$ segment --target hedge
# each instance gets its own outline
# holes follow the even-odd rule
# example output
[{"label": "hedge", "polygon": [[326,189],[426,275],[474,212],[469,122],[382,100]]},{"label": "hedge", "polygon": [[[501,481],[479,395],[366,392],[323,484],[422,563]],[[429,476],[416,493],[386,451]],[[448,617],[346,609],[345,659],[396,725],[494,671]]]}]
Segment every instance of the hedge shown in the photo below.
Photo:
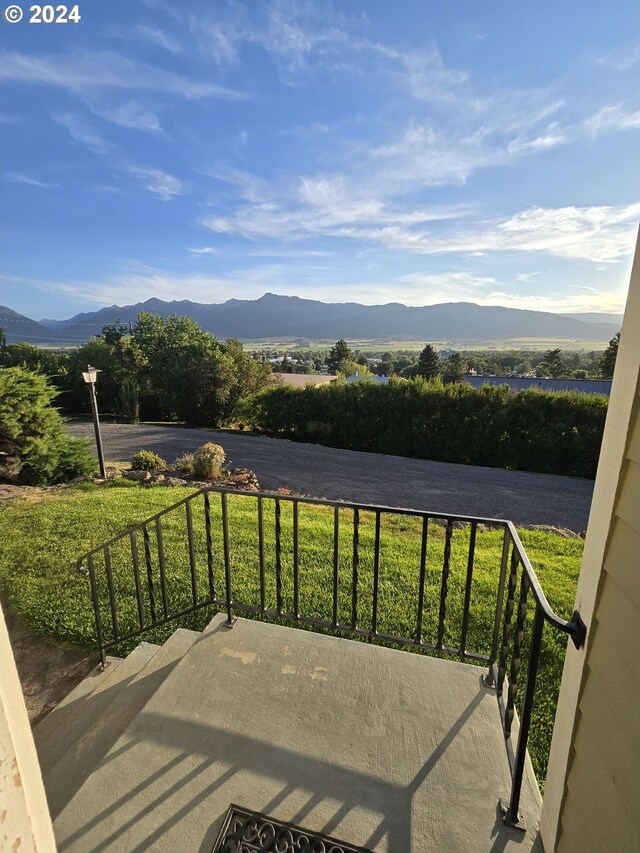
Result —
[{"label": "hedge", "polygon": [[298,388],[283,386],[266,391],[256,401],[253,416],[253,427],[267,434],[337,447],[449,462],[594,478],[608,404],[607,397],[576,392],[546,392],[536,389],[514,392],[506,386],[484,386],[478,389],[463,383],[444,385],[439,381],[427,382],[419,378],[411,381],[391,381],[387,386],[364,381],[351,384],[333,383],[319,387]]}]

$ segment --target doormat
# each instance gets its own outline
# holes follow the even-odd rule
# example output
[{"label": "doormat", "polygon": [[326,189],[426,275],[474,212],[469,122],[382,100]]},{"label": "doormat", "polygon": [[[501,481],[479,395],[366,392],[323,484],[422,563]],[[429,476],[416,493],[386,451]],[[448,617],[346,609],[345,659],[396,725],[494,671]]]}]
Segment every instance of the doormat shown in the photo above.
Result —
[{"label": "doormat", "polygon": [[226,814],[212,853],[373,853],[368,849],[338,840],[320,833],[312,832],[286,822],[277,820],[263,814],[231,804]]}]

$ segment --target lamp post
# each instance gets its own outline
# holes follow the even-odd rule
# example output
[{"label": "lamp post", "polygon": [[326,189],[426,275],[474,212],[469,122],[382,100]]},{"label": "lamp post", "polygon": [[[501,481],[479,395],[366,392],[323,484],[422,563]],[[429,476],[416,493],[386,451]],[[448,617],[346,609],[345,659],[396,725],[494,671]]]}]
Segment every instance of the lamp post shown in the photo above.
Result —
[{"label": "lamp post", "polygon": [[98,412],[96,391],[95,386],[99,370],[88,364],[86,370],[82,372],[83,379],[89,385],[91,405],[94,427],[96,444],[99,462],[101,478],[106,479],[106,472]]}]

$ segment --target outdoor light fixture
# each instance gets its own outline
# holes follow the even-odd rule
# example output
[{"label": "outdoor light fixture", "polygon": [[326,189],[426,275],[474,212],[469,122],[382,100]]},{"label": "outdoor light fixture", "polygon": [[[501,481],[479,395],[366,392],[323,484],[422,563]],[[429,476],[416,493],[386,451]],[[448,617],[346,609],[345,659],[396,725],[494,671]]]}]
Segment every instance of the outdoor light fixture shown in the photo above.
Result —
[{"label": "outdoor light fixture", "polygon": [[99,370],[89,365],[87,365],[86,371],[83,371],[82,374],[83,378],[86,383],[94,384],[97,380],[97,375]]},{"label": "outdoor light fixture", "polygon": [[101,478],[106,479],[106,472],[102,442],[98,412],[95,384],[97,379],[97,374],[101,371],[90,365],[87,365],[86,370],[82,371],[82,375],[84,380],[89,386],[90,397],[96,444],[99,462]]}]

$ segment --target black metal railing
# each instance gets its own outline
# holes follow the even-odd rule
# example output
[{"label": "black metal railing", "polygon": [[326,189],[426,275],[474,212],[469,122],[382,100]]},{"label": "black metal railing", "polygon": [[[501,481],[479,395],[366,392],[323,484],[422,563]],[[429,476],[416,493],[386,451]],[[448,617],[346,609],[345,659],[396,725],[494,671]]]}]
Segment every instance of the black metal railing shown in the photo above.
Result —
[{"label": "black metal railing", "polygon": [[[82,555],[77,562],[78,569],[89,578],[98,645],[103,666],[107,666],[107,650],[180,618],[214,608],[225,611],[229,628],[236,622],[236,612],[447,656],[487,666],[485,685],[496,689],[512,777],[511,797],[503,806],[505,823],[520,827],[519,805],[544,624],[569,635],[577,648],[581,648],[587,631],[577,611],[568,622],[553,612],[543,592],[515,528],[510,521],[264,493],[245,493],[213,487],[202,489]],[[489,624],[474,611],[474,577],[479,537],[491,531],[502,539],[494,572],[496,588],[491,594]],[[400,591],[402,616],[385,629],[385,604],[402,579],[382,577],[385,563],[412,535],[415,540],[415,584]],[[315,508],[313,537],[315,552],[302,555],[314,564],[316,586],[330,587],[322,601],[306,602],[301,585],[307,574],[301,570],[301,508]],[[383,519],[394,517],[406,525],[395,542],[383,541]],[[521,668],[526,672],[516,748],[512,739]],[[530,642],[524,644],[530,601],[534,612]],[[242,525],[230,518],[230,495],[233,507],[243,514]],[[234,546],[243,553],[243,565],[236,569],[233,564]],[[257,551],[256,579],[246,560]],[[329,539],[323,554],[317,554],[319,540]],[[454,552],[454,538],[462,543],[463,553]],[[237,592],[244,583],[244,598]]]}]

